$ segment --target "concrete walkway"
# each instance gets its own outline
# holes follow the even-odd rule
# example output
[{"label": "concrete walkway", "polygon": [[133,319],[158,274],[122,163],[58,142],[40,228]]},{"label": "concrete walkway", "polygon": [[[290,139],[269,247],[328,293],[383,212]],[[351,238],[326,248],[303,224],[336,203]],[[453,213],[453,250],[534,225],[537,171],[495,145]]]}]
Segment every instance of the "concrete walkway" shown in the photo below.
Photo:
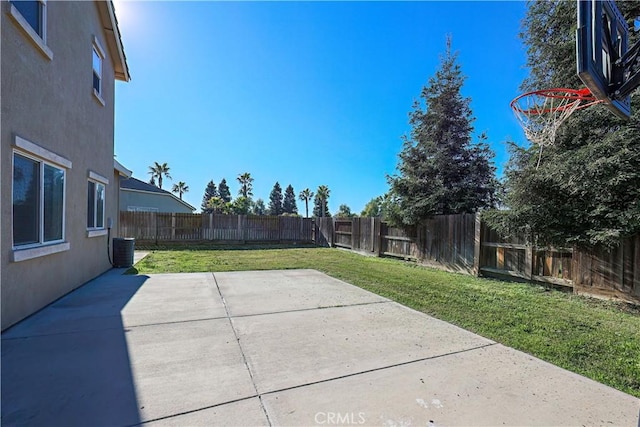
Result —
[{"label": "concrete walkway", "polygon": [[350,285],[312,270],[122,276],[122,270],[112,270],[2,334],[2,425],[125,426],[144,423],[152,426],[267,425],[380,425],[385,426],[432,425],[607,425],[638,426],[640,400]]}]

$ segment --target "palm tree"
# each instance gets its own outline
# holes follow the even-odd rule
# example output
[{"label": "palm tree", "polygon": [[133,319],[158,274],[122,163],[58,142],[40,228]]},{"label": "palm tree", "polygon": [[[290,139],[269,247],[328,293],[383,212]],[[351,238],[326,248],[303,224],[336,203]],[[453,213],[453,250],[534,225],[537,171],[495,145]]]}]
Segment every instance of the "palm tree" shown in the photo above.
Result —
[{"label": "palm tree", "polygon": [[170,168],[166,163],[160,164],[155,161],[153,166],[149,166],[149,173],[153,179],[157,178],[158,186],[162,190],[162,182],[164,177],[171,179],[169,172]]},{"label": "palm tree", "polygon": [[300,192],[299,197],[300,200],[305,202],[306,216],[308,219],[308,202],[313,198],[314,194],[309,188],[307,188]]},{"label": "palm tree", "polygon": [[178,183],[173,185],[172,190],[172,192],[177,193],[178,193],[181,200],[182,200],[182,195],[190,190],[188,186],[185,182],[179,181]]},{"label": "palm tree", "polygon": [[321,216],[324,217],[325,215],[327,203],[328,197],[329,199],[330,192],[329,188],[325,185],[320,185],[317,190],[317,196],[321,199],[322,203],[322,209]]},{"label": "palm tree", "polygon": [[251,177],[250,173],[246,172],[246,173],[239,175],[237,179],[241,186],[240,191],[239,189],[239,194],[247,198],[253,195],[252,190],[252,182],[255,180]]}]

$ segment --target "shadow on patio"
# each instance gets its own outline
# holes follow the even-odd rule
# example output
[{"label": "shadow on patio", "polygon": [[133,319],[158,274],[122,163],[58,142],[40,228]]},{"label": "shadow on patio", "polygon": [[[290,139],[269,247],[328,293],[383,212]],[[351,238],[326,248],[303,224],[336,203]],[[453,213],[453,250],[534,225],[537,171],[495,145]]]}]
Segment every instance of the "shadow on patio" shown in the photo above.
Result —
[{"label": "shadow on patio", "polygon": [[121,312],[146,280],[148,276],[121,276],[121,270],[111,270],[55,302],[2,334],[2,425],[128,425],[140,423],[141,419],[127,337],[128,330]]}]

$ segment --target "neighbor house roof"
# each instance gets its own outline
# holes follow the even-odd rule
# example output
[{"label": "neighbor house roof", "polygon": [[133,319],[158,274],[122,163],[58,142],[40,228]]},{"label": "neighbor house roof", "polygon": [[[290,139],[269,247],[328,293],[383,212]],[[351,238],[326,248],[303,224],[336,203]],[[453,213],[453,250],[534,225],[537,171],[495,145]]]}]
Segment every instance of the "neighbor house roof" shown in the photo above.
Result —
[{"label": "neighbor house roof", "polygon": [[96,3],[98,7],[104,31],[109,37],[107,39],[108,49],[114,61],[114,66],[115,78],[119,80],[126,81],[130,80],[129,68],[128,67],[116,16],[114,6],[112,0],[97,0]]},{"label": "neighbor house roof", "polygon": [[114,170],[118,171],[119,175],[124,176],[122,177],[130,178],[132,175],[132,171],[123,166],[122,164],[115,159],[114,160]]},{"label": "neighbor house roof", "polygon": [[156,186],[142,181],[132,177],[128,177],[130,178],[120,180],[120,188],[123,190],[127,190],[140,192],[155,193],[166,196],[170,197],[181,203],[193,211],[193,210],[197,209],[183,200],[177,197],[173,194]]}]

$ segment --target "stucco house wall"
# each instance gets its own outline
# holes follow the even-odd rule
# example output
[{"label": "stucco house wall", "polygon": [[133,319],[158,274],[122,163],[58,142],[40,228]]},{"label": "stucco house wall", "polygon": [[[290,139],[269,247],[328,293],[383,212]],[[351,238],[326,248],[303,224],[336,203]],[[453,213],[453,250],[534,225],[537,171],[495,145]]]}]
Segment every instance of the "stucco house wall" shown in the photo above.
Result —
[{"label": "stucco house wall", "polygon": [[[1,328],[5,329],[110,268],[107,252],[107,229],[87,231],[88,180],[93,177],[105,181],[105,227],[110,217],[113,230],[118,230],[119,173],[114,170],[114,79],[128,80],[128,72],[123,55],[118,56],[119,31],[108,31],[111,5],[105,2],[46,2],[45,41],[39,43],[25,31],[16,18],[16,8],[9,2],[0,2],[1,35],[1,163],[1,207],[2,223],[0,265],[1,279]],[[64,238],[62,243],[29,248],[13,245],[13,180],[14,156],[15,152],[46,161],[61,162],[64,169]],[[92,53],[96,41],[104,51],[101,99],[93,94]]]}]

